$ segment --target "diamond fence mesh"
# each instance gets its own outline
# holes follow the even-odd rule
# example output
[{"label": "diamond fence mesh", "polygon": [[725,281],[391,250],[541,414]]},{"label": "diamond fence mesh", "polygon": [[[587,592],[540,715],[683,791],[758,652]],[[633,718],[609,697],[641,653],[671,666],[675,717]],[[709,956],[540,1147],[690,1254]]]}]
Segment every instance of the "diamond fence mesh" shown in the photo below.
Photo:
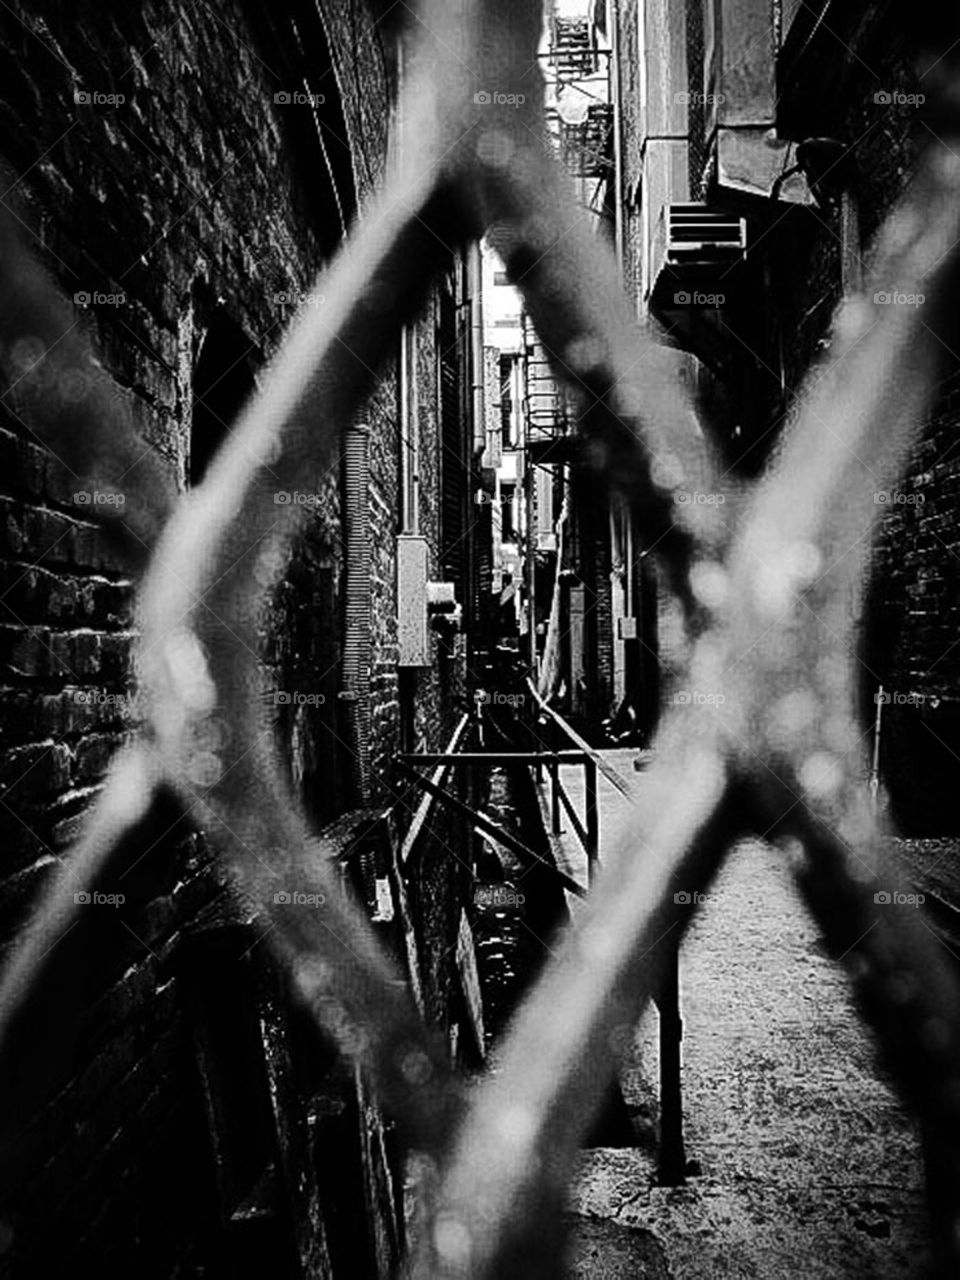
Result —
[{"label": "diamond fence mesh", "polygon": [[[960,239],[960,158],[952,148],[951,61],[938,71],[945,142],[933,137],[910,190],[877,236],[865,285],[838,309],[829,356],[814,371],[767,473],[747,488],[721,473],[678,374],[677,356],[638,327],[613,261],[544,145],[542,81],[537,66],[541,6],[528,0],[422,0],[409,36],[399,121],[402,161],[320,282],[326,308],[304,307],[264,382],[196,490],[175,501],[144,458],[132,458],[121,532],[142,560],[138,678],[146,715],[140,735],[114,762],[100,801],[16,947],[0,984],[0,1036],[24,1002],[52,944],[71,924],[75,886],[88,884],[163,784],[200,805],[196,815],[263,914],[307,1006],[369,1077],[412,1148],[426,1154],[423,1216],[408,1267],[410,1276],[551,1276],[559,1266],[563,1196],[579,1146],[616,1066],[616,1047],[656,990],[662,966],[698,907],[677,889],[707,888],[733,841],[748,832],[779,841],[834,954],[845,967],[892,1076],[925,1128],[936,1251],[945,1273],[960,1263],[960,992],[943,950],[916,912],[882,899],[897,892],[897,872],[881,862],[886,832],[864,782],[870,768],[855,704],[855,629],[878,490],[894,487],[929,402],[949,313]],[[585,913],[529,994],[502,1048],[499,1071],[466,1095],[361,914],[336,893],[323,851],[285,781],[259,694],[257,654],[259,604],[298,533],[300,510],[274,504],[276,487],[295,489],[304,470],[329,467],[382,362],[456,247],[487,234],[520,292],[556,373],[574,394],[594,465],[624,498],[672,590],[688,634],[684,687],[725,696],[675,700],[664,718],[641,802],[607,843]],[[6,229],[0,281],[10,338],[15,326],[43,337],[49,369],[84,362],[92,369],[87,431],[76,430],[76,404],[38,414],[39,431],[89,476],[118,448],[122,411],[71,329],[67,305]],[[273,902],[277,874],[326,896],[324,909],[294,916]],[[926,309],[875,306],[872,291],[891,279],[928,297]],[[684,502],[683,494],[722,495],[724,502]]]}]

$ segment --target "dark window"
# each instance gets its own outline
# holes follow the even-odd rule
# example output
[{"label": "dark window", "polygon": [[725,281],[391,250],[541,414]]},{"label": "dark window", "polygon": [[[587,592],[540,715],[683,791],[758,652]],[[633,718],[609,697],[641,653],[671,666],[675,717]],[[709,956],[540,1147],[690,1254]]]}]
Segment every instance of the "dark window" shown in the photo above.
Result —
[{"label": "dark window", "polygon": [[192,389],[193,406],[190,438],[189,481],[192,487],[200,482],[217,450],[232,428],[240,410],[255,388],[253,371],[258,362],[256,349],[239,327],[219,308],[213,315],[202,335],[194,366]]},{"label": "dark window", "polygon": [[501,484],[501,537],[504,542],[516,542],[516,532],[514,520],[514,506],[515,486]]},{"label": "dark window", "polygon": [[177,958],[208,1141],[206,1169],[212,1215],[207,1243],[211,1257],[235,1280],[266,1274],[292,1278],[298,1273],[291,1209],[281,1170],[282,1154],[276,1109],[278,1056],[286,1051],[283,1028],[276,1014],[278,987],[272,968],[261,962],[256,936],[241,926],[222,923],[187,934]]},{"label": "dark window", "polygon": [[512,418],[513,410],[512,387],[512,359],[508,356],[500,356],[500,391],[502,443],[505,448],[515,443],[512,433]]}]

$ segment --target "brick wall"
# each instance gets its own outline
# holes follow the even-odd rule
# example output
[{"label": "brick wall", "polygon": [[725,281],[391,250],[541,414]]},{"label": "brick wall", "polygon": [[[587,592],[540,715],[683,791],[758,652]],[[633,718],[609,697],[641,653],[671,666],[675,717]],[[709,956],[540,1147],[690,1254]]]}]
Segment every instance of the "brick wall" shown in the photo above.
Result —
[{"label": "brick wall", "polygon": [[[861,691],[864,722],[873,722],[876,690],[881,683],[894,700],[883,708],[881,763],[895,819],[906,834],[942,834],[956,830],[954,795],[960,739],[960,659],[954,646],[960,603],[956,581],[957,518],[960,513],[960,467],[953,457],[960,417],[955,361],[945,350],[936,402],[906,475],[882,517],[875,543],[862,646]],[[856,171],[853,186],[858,200],[865,263],[870,240],[906,185],[928,135],[922,123],[922,110],[911,104],[876,102],[877,91],[917,94],[924,90],[913,73],[910,33],[877,7],[859,26],[854,56],[847,58],[840,89],[817,108],[824,116],[809,122],[810,129],[854,144]],[[771,283],[784,337],[786,383],[794,395],[812,361],[825,349],[831,316],[840,296],[839,215],[832,209],[813,220],[802,215],[788,220],[791,231],[772,236]],[[805,111],[797,96],[782,105],[795,136]],[[903,290],[905,282],[880,282],[889,291]],[[816,75],[822,65],[811,62],[807,75]]]},{"label": "brick wall", "polygon": [[[0,111],[11,190],[4,199],[32,232],[31,244],[66,296],[92,295],[80,316],[129,418],[178,489],[188,482],[197,369],[210,334],[224,320],[253,379],[278,345],[294,298],[304,292],[382,171],[392,69],[380,34],[361,4],[324,2],[329,49],[312,5],[295,6],[304,49],[266,5],[229,0],[221,6],[85,4],[68,13],[50,2],[0,12]],[[23,1018],[4,1074],[6,1109],[0,1266],[6,1274],[75,1275],[88,1264],[100,1274],[191,1275],[217,1252],[216,1209],[197,1059],[207,1015],[185,954],[185,938],[212,932],[242,939],[224,973],[232,975],[260,933],[245,931],[201,835],[168,806],[151,815],[96,888],[126,897],[122,906],[90,905],[58,948],[43,990]],[[0,606],[2,753],[0,760],[0,937],[9,941],[98,790],[106,763],[137,721],[131,679],[133,566],[99,525],[94,488],[37,443],[27,403],[16,396],[0,405]],[[321,694],[319,707],[286,700],[273,707],[278,734],[308,808],[319,824],[350,802],[350,753],[338,693],[344,581],[340,476],[304,477],[303,490],[319,497],[275,597],[264,653],[275,689]],[[388,368],[367,411],[372,433],[369,519],[373,551],[372,802],[390,802],[398,793],[389,762],[399,743],[395,558],[398,451],[395,372]],[[417,678],[413,702],[419,745],[436,749],[453,726],[463,671],[441,661]],[[289,1148],[300,1213],[297,1248],[313,1274],[328,1274],[327,1252],[303,1133]],[[424,526],[436,547],[435,352],[423,356]],[[298,1056],[281,1002],[264,1006],[267,1076]],[[433,854],[434,935],[447,937],[459,912],[448,868]],[[326,96],[318,110],[327,156],[319,155],[311,107],[274,98],[308,89]],[[294,1130],[306,1120],[289,1081],[279,1089]],[[437,961],[435,1011],[445,1017],[449,976]],[[260,947],[254,955],[255,987],[271,973]],[[122,475],[103,475],[104,488],[122,487]],[[8,371],[25,352],[4,350]]]},{"label": "brick wall", "polygon": [[[13,174],[27,173],[14,191],[19,216],[36,231],[40,256],[65,293],[94,295],[81,317],[134,422],[183,486],[189,450],[192,370],[207,319],[197,293],[213,296],[254,348],[265,355],[277,344],[286,312],[273,298],[306,287],[326,247],[302,213],[294,175],[281,147],[284,125],[243,16],[158,6],[88,10],[81,23],[41,4],[28,15],[3,14],[5,158]],[[177,935],[222,892],[203,842],[167,815],[148,827],[109,871],[101,890],[125,895],[123,907],[90,905],[59,948],[44,991],[21,1025],[10,1093],[19,1103],[4,1205],[12,1243],[4,1260],[17,1274],[66,1274],[87,1264],[100,1271],[166,1275],[196,1250],[201,1256],[212,1188],[205,1174],[204,1126]],[[98,525],[90,488],[33,441],[28,408],[17,401],[4,413],[3,718],[4,921],[8,938],[54,857],[66,847],[98,785],[108,759],[136,719],[130,698],[131,570]],[[82,95],[114,95],[114,102],[74,100]],[[123,480],[105,474],[104,489]]]},{"label": "brick wall", "polygon": [[[414,907],[426,1017],[434,1026],[448,1028],[458,1021],[460,1010],[458,981],[453,963],[462,905],[468,892],[471,836],[463,819],[434,803],[423,839],[418,842],[407,877]],[[398,748],[412,751],[445,750],[468,703],[469,680],[481,682],[479,673],[467,671],[465,636],[453,644],[430,630],[431,666],[404,670],[396,688],[397,731],[403,723],[403,741],[396,739]],[[409,428],[419,436],[419,531],[428,541],[429,579],[441,580],[443,465],[439,401],[440,303],[436,293],[428,301],[417,324],[414,402],[418,410]],[[402,816],[411,817],[423,799],[423,791],[393,783]],[[449,778],[445,785],[463,797],[462,778]]]}]

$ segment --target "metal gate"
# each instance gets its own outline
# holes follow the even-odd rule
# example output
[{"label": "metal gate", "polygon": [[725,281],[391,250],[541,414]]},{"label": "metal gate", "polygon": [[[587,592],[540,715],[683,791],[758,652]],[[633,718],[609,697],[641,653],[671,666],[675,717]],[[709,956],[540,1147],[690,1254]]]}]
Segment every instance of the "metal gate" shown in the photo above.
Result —
[{"label": "metal gate", "polygon": [[[954,52],[937,65],[942,140],[932,140],[911,192],[878,235],[871,280],[838,311],[830,353],[816,370],[771,469],[752,487],[735,490],[717,470],[670,353],[638,330],[610,254],[593,234],[542,141],[542,89],[536,58],[541,16],[538,0],[422,0],[410,29],[399,112],[401,164],[320,284],[328,306],[302,309],[270,374],[198,488],[168,512],[156,491],[134,494],[136,536],[152,548],[140,595],[139,673],[147,715],[142,736],[118,757],[92,819],[15,952],[0,987],[0,1032],[27,994],[50,944],[71,921],[74,885],[87,883],[163,782],[203,800],[199,817],[260,907],[305,999],[342,1048],[366,1070],[412,1147],[428,1154],[433,1176],[409,1274],[434,1277],[550,1276],[558,1265],[562,1198],[580,1142],[613,1071],[619,1030],[636,1022],[695,909],[677,889],[707,888],[732,841],[747,831],[779,841],[836,958],[843,962],[899,1088],[924,1125],[938,1261],[946,1273],[960,1268],[960,993],[940,947],[914,911],[874,901],[876,888],[895,889],[895,873],[881,865],[882,824],[869,800],[860,728],[854,716],[853,632],[877,490],[895,483],[926,407],[960,241],[960,176]],[[413,315],[455,245],[487,233],[520,291],[557,372],[574,392],[597,466],[628,502],[671,587],[688,632],[687,689],[724,690],[725,700],[677,702],[663,721],[645,800],[606,849],[585,916],[531,992],[503,1050],[501,1070],[467,1099],[362,918],[333,892],[309,829],[283,783],[257,697],[256,604],[298,531],[298,508],[275,506],[272,492],[331,462],[402,322]],[[297,919],[274,906],[276,874],[296,872],[297,882],[326,892],[327,908]],[[5,285],[41,311],[50,300],[38,271],[7,259]],[[926,309],[874,306],[871,293],[891,280],[927,295]],[[725,504],[676,500],[681,493],[723,494]],[[90,438],[90,472],[105,441]]]}]

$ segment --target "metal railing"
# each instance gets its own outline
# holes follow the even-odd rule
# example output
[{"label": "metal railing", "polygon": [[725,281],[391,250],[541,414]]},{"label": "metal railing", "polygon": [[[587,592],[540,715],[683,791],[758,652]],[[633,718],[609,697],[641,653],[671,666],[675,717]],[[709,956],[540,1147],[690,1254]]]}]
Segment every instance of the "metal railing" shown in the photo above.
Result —
[{"label": "metal railing", "polygon": [[[852,637],[878,487],[889,488],[903,468],[933,392],[941,333],[946,333],[960,241],[960,165],[954,55],[932,52],[926,79],[936,131],[913,185],[878,235],[864,292],[846,299],[836,318],[832,345],[813,375],[772,467],[752,488],[737,490],[716,468],[678,372],[676,355],[639,330],[609,254],[542,145],[542,97],[537,61],[541,6],[531,0],[422,0],[410,31],[400,115],[404,161],[320,283],[327,306],[302,309],[275,364],[198,489],[169,507],[169,491],[135,468],[127,482],[127,539],[151,551],[140,594],[139,671],[147,722],[138,740],[118,757],[83,837],[49,887],[0,984],[0,1036],[31,988],[47,951],[71,922],[74,886],[87,884],[162,783],[186,798],[263,914],[309,1008],[368,1075],[411,1146],[434,1157],[409,1275],[420,1277],[550,1276],[558,1269],[565,1188],[582,1140],[614,1069],[617,1031],[636,1024],[692,914],[674,890],[709,884],[732,841],[746,831],[779,840],[834,955],[845,965],[894,1081],[925,1127],[937,1259],[947,1275],[960,1266],[960,992],[943,950],[915,913],[874,902],[874,889],[897,884],[882,858],[884,830],[865,793],[860,727],[854,715]],[[503,1045],[499,1071],[467,1097],[359,913],[330,889],[328,868],[286,783],[257,694],[258,605],[299,528],[298,510],[274,505],[272,492],[329,463],[404,320],[415,314],[452,245],[486,233],[506,265],[558,370],[577,395],[595,464],[627,499],[687,623],[687,687],[725,691],[726,702],[673,704],[663,722],[641,802],[612,840],[583,914],[525,1001]],[[88,476],[102,476],[115,458],[119,404],[92,363],[89,393],[37,427]],[[0,256],[7,331],[28,315],[51,364],[79,355],[68,309],[40,272],[16,252]],[[273,903],[276,883],[292,876],[327,895],[325,911],[291,914]],[[925,309],[874,306],[871,294],[890,284],[927,295]],[[677,490],[726,494],[726,505],[676,502]]]},{"label": "metal railing", "polygon": [[[587,858],[589,882],[592,884],[599,857],[598,772],[602,771],[607,780],[622,794],[629,795],[629,791],[616,771],[607,766],[600,755],[587,743],[559,713],[540,697],[531,679],[525,681],[532,706],[572,743],[574,750],[562,753],[573,763],[582,764],[584,771],[584,820],[580,818],[559,776],[559,763],[555,756],[546,761],[550,778],[550,822],[552,835],[561,835],[561,808],[565,810]],[[539,781],[542,771],[539,767],[537,773]]]},{"label": "metal railing", "polygon": [[[678,1185],[684,1181],[687,1169],[684,1135],[681,1065],[681,1046],[683,1034],[679,989],[679,942],[678,938],[664,956],[659,987],[653,994],[659,1021],[659,1074],[660,1096],[658,1176],[661,1185]],[[586,827],[578,823],[564,794],[564,802],[577,834],[586,851],[591,884],[600,849],[600,826],[597,782],[601,774],[612,788],[627,800],[633,800],[634,792],[619,773],[565,719],[541,697],[532,681],[528,680],[527,685],[532,705],[578,748],[585,765]],[[555,835],[560,830],[557,797],[558,782],[553,782],[551,801],[551,824]]]},{"label": "metal railing", "polygon": [[[568,752],[561,758],[555,754],[546,761],[550,777],[551,797],[551,832],[555,835],[562,834],[561,808],[565,811],[574,831],[584,850],[588,865],[588,881],[592,883],[599,854],[599,829],[597,795],[597,765],[593,755],[580,752]],[[584,768],[585,812],[583,822],[560,778],[560,766],[567,763],[580,765]]]},{"label": "metal railing", "polygon": [[555,767],[558,761],[556,756],[545,756],[541,753],[505,752],[499,753],[467,751],[456,753],[415,753],[401,754],[397,760],[401,772],[442,806],[449,808],[516,854],[528,868],[537,865],[575,896],[585,896],[585,892],[578,882],[557,868],[504,827],[419,772],[418,766],[441,766],[447,769],[465,767],[472,770],[481,767],[488,768],[499,765],[536,765],[545,761],[549,767]]}]

